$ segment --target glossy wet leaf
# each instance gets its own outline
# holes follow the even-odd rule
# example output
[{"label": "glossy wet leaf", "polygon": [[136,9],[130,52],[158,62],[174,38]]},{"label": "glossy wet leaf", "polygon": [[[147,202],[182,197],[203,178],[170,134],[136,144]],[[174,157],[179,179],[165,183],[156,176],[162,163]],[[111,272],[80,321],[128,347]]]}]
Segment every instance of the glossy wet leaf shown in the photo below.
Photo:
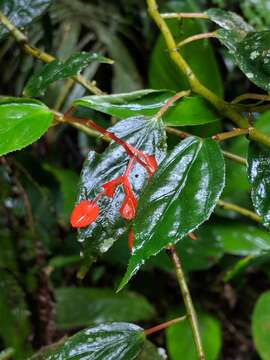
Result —
[{"label": "glossy wet leaf", "polygon": [[[167,48],[161,33],[158,37],[150,57],[149,70],[149,86],[155,89],[169,89],[177,91],[189,89],[189,85],[185,76],[171,60]],[[181,48],[181,55],[185,58],[196,75],[203,84],[219,95],[223,96],[223,85],[218,67],[213,50],[208,40],[204,40],[188,44]],[[177,43],[192,35],[207,31],[199,21],[186,20],[182,22],[175,19],[166,21]],[[170,3],[164,12],[194,12],[199,11],[197,3],[192,6],[186,1],[175,1]]]},{"label": "glossy wet leaf", "polygon": [[270,31],[254,32],[248,33],[244,39],[240,41],[235,36],[234,32],[225,30],[219,30],[217,33],[220,40],[229,50],[238,66],[248,78],[248,79],[259,87],[267,91],[270,91],[270,84],[269,80],[270,72]]},{"label": "glossy wet leaf", "polygon": [[46,358],[48,360],[77,359],[106,360],[134,360],[141,352],[145,338],[143,329],[133,324],[125,323],[110,323],[106,324],[101,324],[97,326],[83,330],[77,333],[64,342],[55,352],[51,352]]},{"label": "glossy wet leaf", "polygon": [[196,137],[189,137],[180,143],[162,162],[154,174],[139,200],[136,217],[134,221],[134,245],[128,268],[120,287],[121,289],[138,270],[150,256],[156,255],[169,244],[175,244],[187,234],[195,229],[209,218],[224,187],[225,175],[224,160],[219,145],[214,141],[210,139],[203,140]]},{"label": "glossy wet leaf", "polygon": [[[97,96],[88,96],[74,101],[74,105],[77,105],[90,108],[122,119],[128,117],[135,115],[143,115],[150,116],[156,114],[167,101],[177,93],[170,90],[157,90],[147,89],[129,93]],[[220,115],[201,97],[197,96],[188,96],[177,101],[163,114],[163,119],[166,125],[178,126],[193,125],[197,125],[214,122],[220,119]]]},{"label": "glossy wet leaf", "polygon": [[267,228],[270,224],[270,150],[262,145],[259,144],[252,141],[249,146],[248,159],[248,175],[249,181],[251,185],[251,196],[254,207],[257,213],[263,218],[263,223]]},{"label": "glossy wet leaf", "polygon": [[[43,14],[52,1],[50,0],[2,0],[0,3],[0,11],[4,13],[12,23],[14,25],[17,27],[24,27],[32,22],[36,18]],[[0,39],[9,32],[1,23],[0,23]]]},{"label": "glossy wet leaf", "polygon": [[[192,334],[188,323],[189,322],[185,321],[178,324],[173,325],[166,329],[166,342],[169,354],[171,360],[177,360],[181,359],[190,360],[197,360],[198,356],[194,347],[193,344]],[[208,314],[198,312],[198,318],[202,340],[205,356],[207,360],[218,360],[221,348],[222,342],[221,326],[218,320],[212,316]]]},{"label": "glossy wet leaf", "polygon": [[255,343],[256,348],[262,360],[270,360],[270,344],[269,340],[270,318],[270,291],[267,291],[261,294],[255,305],[252,315],[252,333],[253,339]]},{"label": "glossy wet leaf", "polygon": [[[102,253],[106,252],[112,245],[115,241],[125,234],[130,226],[130,222],[123,219],[120,215],[119,211],[124,198],[124,194],[121,185],[116,190],[115,194],[112,199],[104,196],[99,202],[100,213],[96,221],[87,227],[79,230],[79,241],[84,242],[84,251],[86,256]],[[112,142],[102,154],[98,154],[91,150],[84,165],[81,175],[79,201],[86,199],[90,200],[95,198],[96,195],[103,190],[102,185],[106,182],[124,174],[130,158],[121,146]],[[117,135],[117,136],[136,148],[148,155],[155,155],[158,163],[165,157],[166,145],[164,125],[160,122],[140,116],[126,119],[119,122],[114,126],[109,129]],[[129,178],[136,197],[138,198],[142,189],[148,181],[148,177],[144,168],[140,165],[137,162],[132,169]]]},{"label": "glossy wet leaf", "polygon": [[14,359],[22,359],[30,352],[30,344],[27,338],[31,335],[30,312],[27,307],[24,291],[18,283],[16,277],[6,270],[1,269],[0,274],[0,336],[6,346],[14,347],[15,351]]},{"label": "glossy wet leaf", "polygon": [[242,39],[246,36],[248,32],[254,31],[253,27],[246,22],[244,20],[242,17],[235,13],[230,11],[226,11],[222,9],[218,8],[212,8],[208,10],[207,9],[206,14],[207,14],[209,19],[214,22],[222,28],[226,30],[230,30],[235,32],[235,36],[240,39]]},{"label": "glossy wet leaf", "polygon": [[131,292],[127,292],[122,294],[115,294],[115,291],[109,289],[89,288],[77,288],[71,287],[69,288],[60,288],[55,290],[56,298],[56,323],[59,328],[70,328],[83,327],[104,322],[123,321],[131,322],[147,320],[151,319],[155,314],[155,310],[146,299],[142,296]]},{"label": "glossy wet leaf", "polygon": [[31,144],[39,139],[47,130],[51,124],[53,116],[50,110],[42,103],[37,101],[21,98],[5,98],[0,100],[0,156],[16,150],[19,150]]},{"label": "glossy wet leaf", "polygon": [[257,227],[250,225],[244,224],[240,222],[231,222],[223,224],[217,224],[213,225],[212,230],[215,237],[221,242],[223,246],[224,252],[234,255],[244,256],[251,255],[260,255],[270,251],[270,234],[266,231]]},{"label": "glossy wet leaf", "polygon": [[43,66],[38,72],[31,76],[25,87],[24,92],[24,96],[37,97],[43,95],[50,84],[58,80],[62,80],[73,76],[77,74],[91,63],[97,61],[103,63],[112,63],[109,59],[96,53],[79,52],[72,55],[65,61],[55,60]]}]

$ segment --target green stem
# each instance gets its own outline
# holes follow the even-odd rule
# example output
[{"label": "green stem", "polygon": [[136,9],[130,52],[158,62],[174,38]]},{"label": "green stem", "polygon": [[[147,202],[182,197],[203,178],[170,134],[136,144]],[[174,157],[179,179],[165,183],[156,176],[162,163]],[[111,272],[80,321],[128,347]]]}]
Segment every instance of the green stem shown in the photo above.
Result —
[{"label": "green stem", "polygon": [[[249,126],[247,119],[238,112],[233,105],[225,101],[207,88],[199,81],[186,61],[178,51],[176,43],[170,30],[164,19],[165,18],[173,17],[166,14],[161,15],[159,12],[156,0],[145,0],[147,1],[149,13],[159,28],[163,36],[169,52],[171,59],[176,65],[186,76],[189,82],[192,91],[200,95],[210,102],[215,108],[232,121],[240,128],[248,128]],[[249,137],[260,142],[269,147],[270,147],[270,137],[256,130],[257,131],[250,132]],[[201,13],[196,18],[208,18],[207,14]],[[185,17],[180,12],[179,14],[175,13],[176,17],[180,18]],[[197,16],[188,16],[192,18]]]},{"label": "green stem", "polygon": [[189,96],[191,92],[190,90],[186,90],[177,93],[168,100],[160,109],[154,117],[158,121],[169,108],[173,103],[183,97],[188,96]]},{"label": "green stem", "polygon": [[223,141],[228,139],[231,138],[243,135],[245,135],[249,134],[250,130],[249,128],[239,129],[241,128],[236,128],[230,131],[225,132],[216,134],[212,136],[212,139],[219,141]]},{"label": "green stem", "polygon": [[248,166],[247,165],[247,160],[244,158],[235,154],[228,152],[223,150],[223,153],[224,157],[228,159],[236,162],[242,165]]},{"label": "green stem", "polygon": [[[52,62],[55,58],[49,54],[43,51],[28,44],[28,40],[26,36],[10,22],[8,18],[0,11],[0,21],[10,32],[13,37],[20,46],[25,53],[43,62],[48,63]],[[72,77],[73,80],[80,84],[88,90],[93,93],[97,95],[102,95],[103,93],[94,83],[89,81],[80,75],[77,75]]]},{"label": "green stem", "polygon": [[171,19],[175,18],[177,19],[188,18],[195,19],[193,18],[200,19],[208,19],[208,15],[205,13],[185,13],[176,12],[172,13],[162,13],[160,14],[162,18],[167,19]]},{"label": "green stem", "polygon": [[255,213],[245,208],[239,206],[232,203],[229,203],[222,200],[219,200],[217,204],[219,207],[225,210],[237,212],[238,213],[256,222],[261,223],[262,221],[261,217],[259,216]]},{"label": "green stem", "polygon": [[177,48],[179,48],[187,44],[192,42],[209,38],[216,38],[217,36],[215,32],[210,32],[206,33],[202,33],[194,35],[191,36],[185,39],[177,44]]},{"label": "green stem", "polygon": [[187,318],[190,324],[191,329],[195,347],[199,360],[205,360],[205,357],[202,344],[196,313],[187,284],[185,280],[184,273],[182,269],[180,260],[174,247],[170,246],[167,250],[174,266],[178,282],[184,302],[187,314]]}]

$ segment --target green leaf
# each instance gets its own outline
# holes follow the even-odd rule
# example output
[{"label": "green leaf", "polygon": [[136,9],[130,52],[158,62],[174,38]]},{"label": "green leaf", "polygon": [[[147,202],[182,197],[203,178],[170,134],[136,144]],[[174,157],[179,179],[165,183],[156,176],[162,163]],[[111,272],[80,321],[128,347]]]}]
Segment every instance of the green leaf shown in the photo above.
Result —
[{"label": "green leaf", "polygon": [[14,348],[15,352],[15,359],[21,359],[29,353],[30,349],[30,345],[27,339],[31,335],[30,314],[26,304],[24,292],[17,282],[16,278],[10,272],[2,270],[1,268],[0,275],[0,336],[3,340],[5,345]]},{"label": "green leaf", "polygon": [[219,8],[212,8],[208,10],[207,9],[206,14],[207,14],[209,19],[217,24],[222,28],[226,30],[230,30],[235,32],[235,36],[240,39],[242,39],[246,36],[248,32],[250,32],[254,31],[253,27],[243,20],[243,18],[237,14],[233,12],[224,10]]},{"label": "green leaf", "polygon": [[[32,22],[33,20],[41,15],[47,9],[51,2],[51,0],[2,0],[0,3],[0,11],[4,13],[5,17],[6,15],[15,27],[24,27]],[[1,23],[0,23],[0,39],[9,32]]]},{"label": "green leaf", "polygon": [[[149,69],[149,84],[151,88],[158,89],[185,90],[190,88],[186,77],[172,61],[162,35],[160,34],[153,49],[150,60]],[[207,39],[202,41],[191,43],[186,45],[181,48],[181,54],[188,62],[195,74],[202,83],[217,94],[223,96],[223,84],[215,57],[214,53]],[[177,43],[188,37],[205,31],[200,22],[185,19],[182,23],[177,20],[170,20],[166,21]],[[196,11],[188,5],[186,1],[177,1],[170,5],[164,12],[188,12]]]},{"label": "green leaf", "polygon": [[[191,330],[189,325],[187,321],[182,322],[171,326],[166,330],[166,341],[169,354],[171,360],[178,360],[182,359],[189,360],[197,360],[198,357],[194,346],[193,341]],[[204,351],[205,351],[205,356],[207,360],[217,360],[221,349],[222,341],[221,330],[221,326],[218,320],[210,315],[205,313],[198,313],[198,318]]]},{"label": "green leaf", "polygon": [[121,283],[120,288],[124,286],[150,256],[155,255],[168,245],[176,243],[188,233],[192,231],[209,218],[224,187],[225,175],[224,160],[219,146],[213,139],[202,139],[195,137],[189,137],[180,143],[162,162],[154,174],[139,200],[136,217],[134,223],[134,244],[132,256],[129,263],[127,271]]},{"label": "green leaf", "polygon": [[263,220],[263,224],[268,228],[270,224],[270,150],[262,145],[255,142],[251,141],[249,145],[248,160],[248,175],[249,181],[251,185],[251,196],[254,207],[257,213],[261,216]]},{"label": "green leaf", "polygon": [[[124,198],[124,193],[121,186],[116,189],[114,197],[110,198],[103,196],[99,202],[100,213],[96,221],[85,228],[82,228],[79,232],[79,241],[84,242],[84,248],[85,256],[89,256],[106,252],[112,245],[115,241],[125,234],[130,226],[130,222],[124,220],[120,215],[119,210]],[[102,184],[123,174],[125,171],[130,158],[121,146],[112,142],[102,154],[98,154],[93,151],[90,152],[81,174],[79,201],[86,199],[94,199],[97,194],[102,191]],[[120,121],[114,126],[109,129],[112,132],[132,146],[148,155],[155,155],[158,164],[163,159],[166,149],[166,137],[163,123],[154,119],[148,119],[141,116],[130,118]],[[132,169],[129,178],[136,197],[138,198],[142,189],[148,181],[148,177],[146,171],[140,164],[136,163]]]},{"label": "green leaf", "polygon": [[231,221],[223,225],[219,224],[212,225],[212,231],[219,241],[223,244],[224,252],[235,255],[243,256],[252,255],[261,255],[262,253],[269,252],[270,248],[270,234],[267,232],[259,228],[254,226],[236,222],[236,223]]},{"label": "green leaf", "polygon": [[244,39],[240,41],[236,37],[234,32],[225,30],[219,30],[217,33],[219,39],[230,51],[235,61],[244,74],[248,77],[250,81],[266,91],[270,91],[270,83],[269,79],[270,73],[270,31],[254,32],[248,33]]},{"label": "green leaf", "polygon": [[143,349],[139,356],[135,359],[138,360],[162,360],[167,359],[165,350],[163,349],[161,350],[163,355],[165,356],[162,356],[160,355],[158,350],[155,345],[153,345],[150,341],[146,340],[144,344]]},{"label": "green leaf", "polygon": [[50,110],[42,103],[37,101],[21,98],[5,98],[0,100],[0,156],[16,150],[19,150],[31,144],[40,138],[47,130],[51,124],[53,116]]},{"label": "green leaf", "polygon": [[[147,89],[128,93],[108,95],[98,96],[88,96],[74,101],[74,105],[86,107],[123,119],[135,115],[144,115],[148,116],[155,115],[160,109],[176,92],[169,90],[157,90]],[[214,122],[220,119],[219,115],[201,96],[192,96],[188,97],[185,97],[177,101],[164,113],[163,118],[166,125],[178,126],[197,125]]]},{"label": "green leaf", "polygon": [[[193,271],[206,269],[212,266],[222,257],[223,253],[223,246],[219,238],[217,238],[212,230],[212,225],[204,225],[196,232],[197,240],[193,240],[188,237],[184,237],[181,242],[180,240],[176,245],[176,249],[181,255],[181,261],[184,271]],[[161,252],[154,257],[150,258],[150,263],[163,270],[171,272],[173,269],[171,262],[168,256],[165,252]]]},{"label": "green leaf", "polygon": [[73,359],[109,360],[135,360],[141,351],[145,338],[143,329],[133,324],[125,323],[109,323],[86,329],[77,333],[64,342],[57,350],[50,353],[46,358],[48,360]]},{"label": "green leaf", "polygon": [[50,84],[58,80],[62,80],[76,75],[88,65],[93,62],[96,61],[103,63],[113,63],[110,59],[95,53],[80,52],[74,54],[65,61],[55,60],[45,65],[36,73],[29,79],[24,90],[24,96],[37,97],[43,95]]},{"label": "green leaf", "polygon": [[104,322],[123,321],[131,322],[147,320],[151,319],[155,315],[155,311],[152,306],[143,296],[130,292],[116,295],[114,291],[109,289],[87,288],[60,288],[55,290],[56,298],[56,320],[58,328],[74,328],[87,326]]},{"label": "green leaf", "polygon": [[71,170],[59,168],[50,164],[44,164],[44,168],[52,173],[56,178],[60,185],[61,193],[61,203],[59,207],[59,216],[67,222],[69,219],[70,214],[72,210],[76,199],[77,189],[79,181],[79,177],[77,173]]},{"label": "green leaf", "polygon": [[258,352],[263,360],[270,360],[270,344],[269,339],[270,317],[270,291],[267,291],[261,294],[255,305],[252,315],[252,334],[255,345]]}]

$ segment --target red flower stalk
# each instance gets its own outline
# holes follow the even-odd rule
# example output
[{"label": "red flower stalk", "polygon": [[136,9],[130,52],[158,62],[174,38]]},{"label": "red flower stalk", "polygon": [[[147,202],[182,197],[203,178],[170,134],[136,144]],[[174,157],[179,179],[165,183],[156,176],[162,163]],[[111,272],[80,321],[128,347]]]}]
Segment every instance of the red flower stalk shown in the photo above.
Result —
[{"label": "red flower stalk", "polygon": [[134,240],[134,235],[133,226],[131,226],[128,237],[128,247],[130,251],[131,252],[132,252]]}]

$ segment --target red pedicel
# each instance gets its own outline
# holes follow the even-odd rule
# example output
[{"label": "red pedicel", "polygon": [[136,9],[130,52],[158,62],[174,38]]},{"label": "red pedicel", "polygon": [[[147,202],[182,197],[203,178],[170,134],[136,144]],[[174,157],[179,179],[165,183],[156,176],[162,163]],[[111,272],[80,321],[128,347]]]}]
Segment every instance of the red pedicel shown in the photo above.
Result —
[{"label": "red pedicel", "polygon": [[73,228],[82,228],[87,226],[93,222],[95,221],[99,214],[99,210],[100,210],[96,202],[93,201],[83,200],[75,206],[70,217],[70,222]]},{"label": "red pedicel", "polygon": [[156,159],[154,155],[148,155],[150,156],[146,156],[145,159],[146,162],[150,171],[152,172],[150,173],[154,173],[158,166]]},{"label": "red pedicel", "polygon": [[132,192],[130,194],[125,196],[124,200],[120,209],[121,210],[119,210],[122,217],[127,220],[131,220],[135,217],[136,211],[137,201]]},{"label": "red pedicel", "polygon": [[128,247],[130,251],[131,252],[132,252],[134,240],[134,234],[133,227],[131,226],[128,236]]},{"label": "red pedicel", "polygon": [[102,187],[104,189],[104,193],[109,197],[112,198],[116,189],[116,187],[122,183],[123,182],[123,178],[124,177],[120,176],[103,184]]}]

